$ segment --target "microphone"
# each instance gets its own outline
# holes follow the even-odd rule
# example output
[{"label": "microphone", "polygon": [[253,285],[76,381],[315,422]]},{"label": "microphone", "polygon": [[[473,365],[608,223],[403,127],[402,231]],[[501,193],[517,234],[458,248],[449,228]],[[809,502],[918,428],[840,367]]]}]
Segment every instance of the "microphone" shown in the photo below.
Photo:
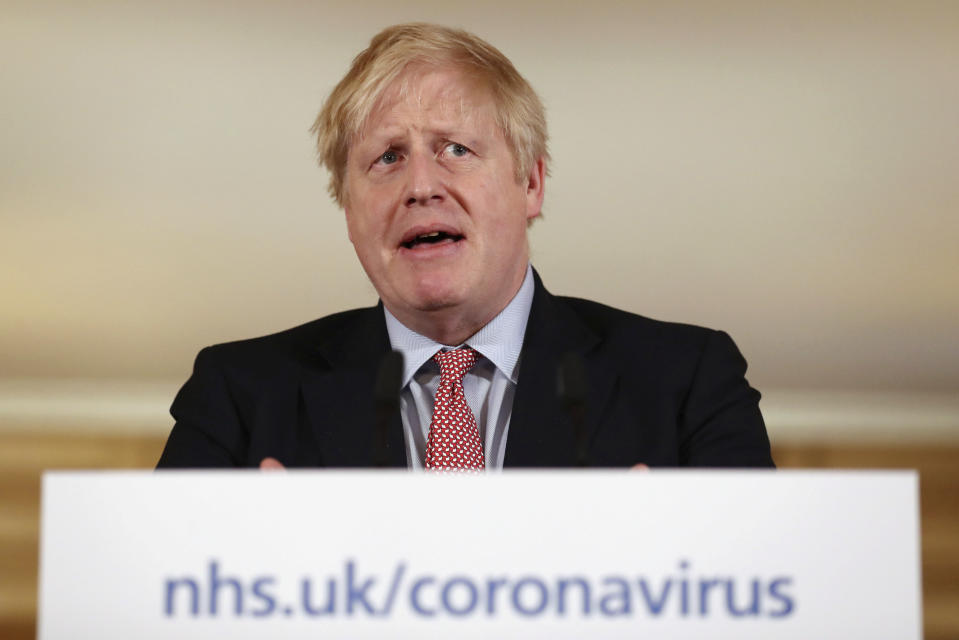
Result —
[{"label": "microphone", "polygon": [[400,392],[404,363],[403,354],[397,351],[390,351],[381,361],[378,368],[374,388],[375,420],[373,442],[373,465],[377,467],[390,467],[389,426],[392,417],[399,409]]},{"label": "microphone", "polygon": [[573,427],[574,444],[576,453],[576,465],[582,467],[589,466],[587,435],[585,425],[585,406],[588,393],[588,385],[584,361],[580,354],[571,351],[566,353],[561,357],[557,377],[557,395],[566,413],[570,416]]}]

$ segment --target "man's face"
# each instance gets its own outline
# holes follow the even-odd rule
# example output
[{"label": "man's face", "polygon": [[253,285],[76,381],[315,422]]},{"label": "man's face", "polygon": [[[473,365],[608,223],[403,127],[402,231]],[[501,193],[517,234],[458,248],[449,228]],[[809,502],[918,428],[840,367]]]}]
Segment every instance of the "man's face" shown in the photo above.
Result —
[{"label": "man's face", "polygon": [[[349,150],[346,174],[346,217],[350,237],[360,261],[387,308],[406,325],[421,332],[436,316],[457,317],[479,328],[503,309],[521,285],[528,260],[527,222],[540,214],[543,192],[544,163],[540,160],[522,181],[517,180],[510,148],[494,119],[494,103],[486,90],[466,81],[460,72],[452,69],[418,69],[394,82]],[[397,90],[404,79],[406,91]]]}]

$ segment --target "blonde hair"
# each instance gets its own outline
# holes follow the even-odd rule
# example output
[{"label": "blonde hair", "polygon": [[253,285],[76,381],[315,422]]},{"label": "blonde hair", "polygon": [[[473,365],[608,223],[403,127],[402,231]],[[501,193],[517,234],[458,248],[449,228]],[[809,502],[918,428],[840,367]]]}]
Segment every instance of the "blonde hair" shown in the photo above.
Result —
[{"label": "blonde hair", "polygon": [[517,180],[521,181],[540,158],[549,160],[545,111],[537,94],[503,54],[489,43],[466,31],[425,23],[410,23],[388,27],[371,40],[369,47],[355,57],[349,70],[327,98],[311,129],[316,136],[319,163],[330,171],[329,193],[341,207],[345,204],[344,180],[350,145],[365,125],[378,101],[396,78],[412,64],[434,67],[453,67],[463,70],[491,92],[496,108],[496,122],[503,132],[513,154]]}]

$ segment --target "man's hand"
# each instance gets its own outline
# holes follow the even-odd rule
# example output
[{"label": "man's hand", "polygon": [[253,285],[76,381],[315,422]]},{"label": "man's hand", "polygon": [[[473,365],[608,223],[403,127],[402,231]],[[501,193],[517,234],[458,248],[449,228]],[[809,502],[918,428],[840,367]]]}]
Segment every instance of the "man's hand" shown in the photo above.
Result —
[{"label": "man's hand", "polygon": [[[631,466],[631,470],[636,471],[648,472],[649,470],[648,465],[641,463]],[[269,460],[273,460],[270,458],[266,459]],[[262,464],[261,467],[262,469]]]},{"label": "man's hand", "polygon": [[285,466],[276,459],[271,457],[267,457],[262,460],[259,467],[263,471],[283,471],[286,469]]}]

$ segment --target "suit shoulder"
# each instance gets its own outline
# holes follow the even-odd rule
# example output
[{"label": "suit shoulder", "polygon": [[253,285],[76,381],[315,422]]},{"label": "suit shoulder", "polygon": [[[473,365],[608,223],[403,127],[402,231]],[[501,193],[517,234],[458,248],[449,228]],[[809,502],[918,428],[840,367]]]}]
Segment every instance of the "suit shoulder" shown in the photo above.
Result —
[{"label": "suit shoulder", "polygon": [[267,335],[212,345],[201,350],[198,360],[205,359],[215,360],[224,364],[236,362],[247,364],[252,360],[302,358],[314,353],[319,346],[341,334],[362,321],[369,321],[371,316],[375,316],[380,307],[368,307],[335,313],[291,328]]},{"label": "suit shoulder", "polygon": [[664,346],[692,348],[697,351],[711,337],[722,332],[696,325],[655,319],[589,300],[565,296],[560,296],[556,298],[569,307],[582,323],[602,339],[615,342],[621,341],[645,348],[652,344]]},{"label": "suit shoulder", "polygon": [[658,379],[671,382],[675,388],[687,388],[699,374],[714,378],[724,377],[741,381],[746,371],[746,361],[733,340],[727,333],[695,325],[657,320],[583,299],[563,297],[562,301],[596,337],[598,350],[605,355],[606,362],[635,371],[653,372]]}]

